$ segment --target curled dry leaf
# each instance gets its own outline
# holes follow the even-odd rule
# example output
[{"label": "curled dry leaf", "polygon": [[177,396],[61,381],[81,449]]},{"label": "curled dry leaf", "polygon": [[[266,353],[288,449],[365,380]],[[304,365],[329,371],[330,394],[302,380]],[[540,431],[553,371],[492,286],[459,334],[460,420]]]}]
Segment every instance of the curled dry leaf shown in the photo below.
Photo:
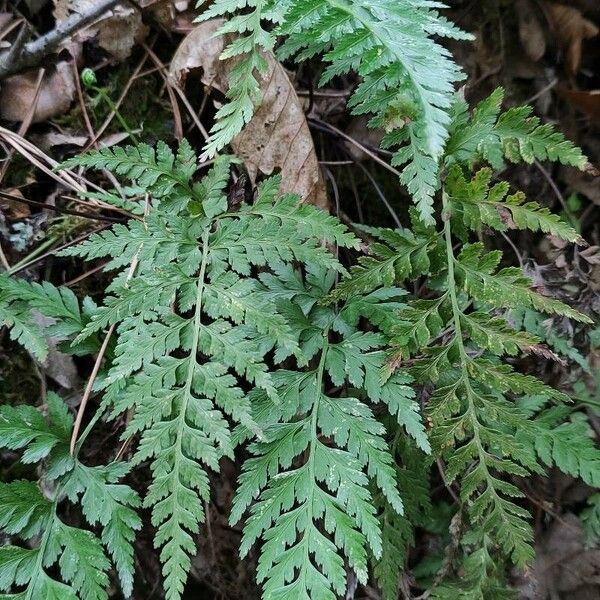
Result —
[{"label": "curled dry leaf", "polygon": [[[73,69],[69,63],[62,61],[45,73],[40,84],[39,94],[32,122],[40,122],[57,115],[66,112],[69,108],[76,92]],[[12,121],[23,121],[28,115],[35,100],[38,81],[38,69],[7,78],[2,84],[0,92],[0,116],[4,119]]]},{"label": "curled dry leaf", "polygon": [[[302,104],[285,70],[272,55],[267,54],[269,68],[262,85],[263,100],[245,129],[232,142],[233,151],[243,160],[253,184],[259,175],[269,175],[276,171],[283,174],[283,192],[294,191],[306,201],[323,208],[328,206],[326,191],[310,131],[302,108]],[[222,37],[213,37],[220,24],[221,20],[211,20],[197,26],[184,39],[177,50],[171,63],[170,73],[174,83],[182,85],[189,73],[197,69],[202,69],[201,79],[205,86],[214,88],[223,93],[227,88],[228,74],[235,63],[234,60],[219,60],[225,43]]]}]

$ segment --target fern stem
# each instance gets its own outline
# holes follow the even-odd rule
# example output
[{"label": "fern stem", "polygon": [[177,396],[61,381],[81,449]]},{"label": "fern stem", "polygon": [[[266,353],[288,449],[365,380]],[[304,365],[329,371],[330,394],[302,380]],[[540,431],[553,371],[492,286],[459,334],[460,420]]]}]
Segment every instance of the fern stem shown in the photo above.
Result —
[{"label": "fern stem", "polygon": [[490,476],[485,459],[486,455],[479,433],[479,424],[473,399],[473,392],[468,374],[468,357],[465,349],[460,319],[461,311],[458,303],[454,265],[455,259],[452,241],[452,236],[450,219],[451,211],[449,204],[449,198],[446,192],[442,189],[442,218],[444,222],[444,234],[446,246],[447,276],[448,293],[450,297],[453,315],[452,317],[455,331],[455,341],[458,345],[460,360],[461,378],[465,388],[465,393],[468,405],[468,412],[473,431],[473,435],[477,448],[480,461],[488,479],[489,485]]},{"label": "fern stem", "polygon": [[202,314],[202,300],[205,287],[205,277],[208,260],[208,246],[209,228],[207,227],[203,233],[202,238],[202,260],[198,277],[197,285],[196,302],[193,325],[193,335],[189,361],[181,406],[179,408],[177,437],[175,443],[178,450],[175,454],[174,469],[178,480],[180,467],[179,458],[183,453],[182,449],[187,409],[191,392],[194,374],[196,365]]},{"label": "fern stem", "polygon": [[[318,413],[322,391],[326,357],[329,345],[329,330],[328,328],[323,331],[323,345],[319,363],[317,368],[316,391],[317,395],[312,408],[311,419],[311,432],[308,467],[310,480],[315,483],[311,487],[311,492],[310,500],[307,498],[308,513],[307,528],[313,523],[313,513],[314,491],[316,486],[315,475],[315,451],[318,440]],[[305,542],[305,550],[307,565],[310,561],[309,544]]]}]

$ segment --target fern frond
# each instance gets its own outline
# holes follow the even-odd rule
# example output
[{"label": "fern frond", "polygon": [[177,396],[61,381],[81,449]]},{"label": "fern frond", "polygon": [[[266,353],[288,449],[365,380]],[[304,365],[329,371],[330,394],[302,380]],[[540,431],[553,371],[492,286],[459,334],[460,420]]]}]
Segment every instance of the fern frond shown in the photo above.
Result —
[{"label": "fern frond", "polygon": [[528,201],[522,191],[508,196],[509,186],[507,182],[500,182],[491,186],[492,169],[484,168],[477,172],[469,182],[465,179],[461,169],[456,165],[450,168],[445,184],[445,190],[449,197],[451,210],[456,220],[461,220],[468,229],[477,230],[484,224],[498,231],[506,231],[510,229],[525,229],[547,233],[567,241],[581,243],[582,239],[576,230],[546,208],[532,201]]},{"label": "fern frond", "polygon": [[489,163],[495,170],[502,168],[504,158],[514,163],[525,162],[530,164],[537,160],[548,160],[583,169],[588,161],[580,149],[558,132],[550,124],[540,124],[539,118],[532,115],[532,108],[528,106],[514,107],[501,114],[501,107],[504,96],[504,89],[498,88],[475,108],[471,120],[468,119],[468,109],[466,103],[459,101],[455,107],[455,119],[447,145],[445,160],[446,164],[460,163],[471,165],[482,159]]},{"label": "fern frond", "polygon": [[588,505],[582,512],[580,516],[584,527],[588,543],[596,545],[600,539],[600,493],[596,493],[589,497],[587,501]]},{"label": "fern frond", "polygon": [[430,460],[399,432],[397,432],[390,447],[396,458],[396,472],[400,494],[404,501],[405,515],[399,515],[390,505],[381,493],[375,494],[374,500],[380,511],[379,517],[382,533],[382,554],[379,560],[375,561],[374,576],[381,589],[384,600],[397,600],[400,575],[405,570],[410,546],[414,544],[415,538],[414,529],[424,524],[431,507],[429,484],[429,472]]},{"label": "fern frond", "polygon": [[[531,152],[534,159],[554,158],[581,166],[583,158],[575,148],[536,120],[526,121],[530,112],[515,112],[504,118],[500,115],[501,93],[497,92],[478,106],[472,117],[460,102],[454,107],[453,122],[445,160],[449,169],[442,196],[444,226],[440,236],[432,228],[418,231],[425,235],[416,269],[410,259],[414,247],[400,230],[394,239],[388,230],[368,231],[377,240],[372,245],[378,259],[364,259],[341,284],[342,290],[368,290],[398,283],[421,274],[429,274],[426,299],[411,298],[397,311],[395,321],[385,324],[391,350],[386,370],[388,374],[410,357],[409,371],[417,381],[434,388],[427,403],[433,451],[446,462],[445,483],[458,483],[470,524],[463,568],[470,573],[468,582],[444,583],[433,592],[440,598],[506,597],[506,587],[490,565],[480,563],[491,558],[491,547],[496,546],[516,565],[525,565],[533,559],[532,536],[528,512],[515,499],[523,494],[508,478],[543,472],[539,462],[558,467],[595,485],[597,453],[581,421],[564,422],[565,412],[552,412],[554,420],[521,408],[522,399],[534,396],[565,402],[569,397],[531,376],[518,373],[501,359],[531,350],[540,340],[517,329],[506,309],[539,311],[570,318],[583,324],[592,322],[589,317],[538,291],[520,269],[509,267],[499,268],[502,252],[486,250],[483,243],[468,244],[470,231],[480,231],[483,224],[502,232],[512,227],[550,233],[569,241],[580,241],[578,234],[554,215],[519,194],[508,196],[508,183],[491,184],[491,169],[480,169],[470,180],[465,177],[476,161],[483,158],[497,167],[504,157],[516,158],[514,147],[525,129],[534,137],[533,150],[522,143],[522,153]],[[465,242],[455,256],[453,235]],[[396,260],[402,268],[393,269]]]},{"label": "fern frond", "polygon": [[[40,284],[9,276],[3,273],[0,277],[0,323],[9,327],[11,338],[18,342],[37,359],[42,362],[46,359],[48,350],[46,336],[52,336],[63,339],[79,333],[87,320],[80,308],[79,302],[73,292],[66,287],[58,288],[46,281]],[[44,333],[35,317],[35,311],[56,321],[56,323],[48,325]]]},{"label": "fern frond", "polygon": [[381,287],[391,287],[395,281],[400,281],[410,277],[414,278],[430,272],[432,265],[430,257],[439,239],[432,231],[426,231],[414,233],[408,229],[400,230],[363,228],[367,233],[372,234],[376,241],[369,246],[368,256],[361,256],[358,260],[358,264],[351,268],[350,276],[341,281],[332,292],[329,297],[331,301],[371,292]]},{"label": "fern frond", "polygon": [[[117,271],[102,305],[96,310],[76,341],[115,325],[117,335],[113,361],[102,384],[112,418],[128,410],[132,416],[123,437],[140,436],[133,464],[149,461],[152,477],[143,505],[152,510],[152,523],[156,528],[155,545],[161,552],[166,597],[170,600],[180,599],[196,546],[194,538],[205,518],[203,507],[210,495],[207,469],[217,469],[220,458],[234,455],[229,421],[258,434],[246,388],[253,386],[275,401],[278,393],[264,358],[273,350],[276,361],[301,353],[298,335],[279,308],[279,294],[265,285],[267,271],[258,278],[255,267],[277,273],[301,261],[316,267],[345,271],[324,243],[357,249],[358,241],[335,219],[289,194],[280,196],[278,176],[262,182],[253,205],[242,205],[229,212],[226,192],[231,158],[218,159],[201,182],[192,183],[196,160],[188,156],[188,146],[182,142],[182,160],[163,145],[157,149],[113,150],[82,159],[80,164],[110,169],[138,184],[145,184],[153,198],[142,220],[134,220],[94,236],[68,254],[89,259],[110,257],[108,267]],[[132,536],[131,523],[114,534],[128,540]],[[121,570],[128,571],[130,555],[117,555]],[[134,257],[137,264],[136,276],[124,278]],[[132,521],[126,505],[120,519]],[[381,472],[391,467],[382,463]]]},{"label": "fern frond", "polygon": [[267,33],[261,24],[263,17],[278,25],[275,34],[286,37],[277,54],[282,59],[294,56],[300,61],[319,54],[328,64],[319,83],[323,85],[335,77],[355,70],[362,78],[349,102],[353,114],[372,114],[370,125],[387,130],[384,147],[403,147],[394,154],[393,165],[406,165],[401,178],[413,196],[423,220],[433,223],[433,195],[439,187],[439,163],[448,134],[454,84],[464,76],[443,47],[432,36],[472,39],[437,13],[442,4],[392,0],[363,1],[359,0],[292,0],[283,2],[219,0],[203,13],[202,19],[245,11],[230,18],[220,30],[220,34],[237,33],[243,35],[229,45],[221,57],[244,56],[232,71],[228,96],[231,101],[220,109],[206,151],[211,155],[230,142],[252,115],[254,105],[260,98],[259,84],[254,73],[264,73],[267,67],[261,52],[273,49],[275,35]]},{"label": "fern frond", "polygon": [[[229,44],[220,56],[222,60],[234,58],[238,59],[229,74],[229,83],[226,95],[228,102],[217,111],[215,123],[204,148],[205,156],[212,158],[236,137],[253,116],[255,107],[261,100],[261,80],[268,70],[268,64],[263,53],[273,50],[275,38],[263,25],[263,21],[277,22],[276,3],[271,0],[215,0],[201,15],[197,20],[202,21],[226,15],[231,17],[218,29],[217,35],[236,33],[240,36]],[[231,16],[231,14],[244,9],[244,14]],[[198,6],[204,4],[198,1]]]},{"label": "fern frond", "polygon": [[[334,598],[346,589],[345,560],[363,582],[367,577],[367,548],[376,558],[382,555],[382,537],[368,485],[370,478],[396,513],[403,514],[403,504],[397,491],[393,463],[383,436],[385,431],[361,396],[374,402],[383,401],[405,429],[423,449],[430,449],[407,376],[398,374],[383,384],[380,378],[385,356],[380,350],[382,339],[378,334],[357,332],[353,312],[318,306],[316,299],[329,291],[324,274],[314,270],[311,275],[318,286],[315,291],[309,277],[287,296],[288,313],[304,332],[300,335],[301,349],[307,357],[314,357],[315,366],[301,371],[281,371],[274,374],[279,400],[267,413],[261,408],[267,400],[265,396],[253,397],[254,413],[264,438],[250,447],[254,456],[245,463],[231,517],[232,522],[239,520],[250,505],[250,515],[245,525],[241,549],[242,557],[260,537],[263,541],[257,576],[264,589],[264,597]],[[327,375],[336,386],[349,382],[359,395],[332,398],[325,392],[324,382]],[[339,343],[328,339],[331,328],[344,333]]]},{"label": "fern frond", "polygon": [[[0,444],[6,448],[23,450],[21,461],[25,463],[45,461],[44,477],[48,484],[44,488],[51,491],[52,497],[47,499],[38,483],[24,480],[0,484],[0,501],[3,511],[0,521],[0,528],[11,536],[34,541],[28,549],[15,546],[4,546],[0,552],[0,591],[7,591],[16,586],[25,586],[23,593],[4,597],[108,600],[110,562],[105,553],[104,544],[113,558],[126,595],[131,594],[133,577],[133,534],[142,524],[134,509],[139,503],[137,496],[127,485],[113,483],[127,472],[127,467],[122,465],[87,467],[70,455],[69,446],[73,421],[66,405],[57,395],[50,393],[48,397],[48,416],[44,417],[38,409],[25,405],[16,407],[4,406],[0,407],[0,422],[3,432]],[[72,502],[77,502],[80,496],[86,521],[91,525],[99,524],[102,530],[100,539],[90,531],[69,526],[58,516],[58,506],[66,496]],[[46,571],[55,564],[64,584],[52,579]]]}]

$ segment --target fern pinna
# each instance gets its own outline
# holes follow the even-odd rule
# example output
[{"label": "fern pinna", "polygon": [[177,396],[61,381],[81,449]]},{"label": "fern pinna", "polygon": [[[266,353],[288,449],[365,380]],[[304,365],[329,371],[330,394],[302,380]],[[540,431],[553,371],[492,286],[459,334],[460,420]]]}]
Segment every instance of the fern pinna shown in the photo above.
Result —
[{"label": "fern pinna", "polygon": [[298,335],[301,352],[300,370],[278,370],[273,375],[280,400],[276,405],[263,390],[256,390],[251,398],[263,436],[249,447],[254,456],[245,463],[231,517],[232,523],[237,522],[251,505],[250,515],[244,527],[241,553],[244,557],[253,543],[264,538],[256,578],[263,583],[264,598],[305,598],[334,599],[346,592],[346,565],[353,569],[361,582],[367,582],[369,554],[381,559],[383,549],[382,533],[369,483],[370,479],[398,516],[404,515],[403,503],[398,491],[394,461],[385,438],[385,428],[375,417],[369,404],[383,402],[388,410],[422,450],[428,452],[429,446],[407,374],[398,372],[381,384],[380,374],[385,361],[384,340],[379,333],[356,330],[361,317],[377,320],[378,311],[399,308],[397,294],[404,291],[392,288],[350,298],[340,310],[318,304],[334,283],[336,273],[311,268],[305,277],[290,268],[262,278],[265,285],[281,296],[280,308]]},{"label": "fern pinna", "polygon": [[[81,598],[100,600],[108,599],[110,557],[116,569],[124,594],[130,595],[133,588],[134,559],[132,542],[142,523],[135,510],[141,504],[138,495],[129,487],[119,482],[129,471],[130,465],[119,463],[90,467],[83,464],[69,452],[69,441],[72,433],[73,419],[66,404],[53,392],[48,394],[44,412],[30,405],[0,407],[0,445],[11,450],[23,450],[21,462],[25,464],[45,463],[41,483],[23,480],[0,484],[0,501],[2,508],[0,526],[8,534],[29,541],[28,547],[7,545],[0,548],[0,590],[5,591],[16,585],[24,591],[14,594],[0,594],[1,598],[20,600],[77,600]],[[80,506],[85,520],[90,526],[101,531],[99,538],[93,531],[68,525],[59,514],[59,508],[68,503]],[[55,564],[63,581],[55,579],[52,570]]]},{"label": "fern pinna", "polygon": [[[152,207],[144,219],[93,237],[67,254],[86,257],[113,256],[109,266],[120,268],[103,306],[98,309],[79,337],[84,337],[118,323],[113,362],[102,384],[113,417],[129,410],[132,415],[123,437],[140,436],[133,464],[150,460],[153,479],[143,504],[152,509],[152,521],[156,529],[155,543],[161,550],[166,598],[180,598],[195,549],[194,535],[205,518],[203,504],[210,496],[205,466],[217,470],[220,457],[234,455],[229,420],[260,434],[260,425],[255,420],[246,387],[255,386],[277,403],[278,391],[265,363],[265,355],[273,350],[275,362],[300,353],[295,330],[277,308],[278,293],[256,277],[256,268],[281,269],[295,261],[338,271],[343,270],[324,243],[356,248],[356,240],[335,219],[289,195],[279,198],[277,177],[262,183],[254,203],[229,209],[225,190],[232,160],[222,157],[199,184],[190,182],[196,160],[185,142],[175,157],[165,145],[159,145],[156,155],[147,147],[117,151],[102,151],[76,160],[77,164],[112,169],[126,175],[152,196]],[[140,261],[134,278],[125,282],[123,264],[135,257]],[[154,174],[148,163],[157,164]]]}]

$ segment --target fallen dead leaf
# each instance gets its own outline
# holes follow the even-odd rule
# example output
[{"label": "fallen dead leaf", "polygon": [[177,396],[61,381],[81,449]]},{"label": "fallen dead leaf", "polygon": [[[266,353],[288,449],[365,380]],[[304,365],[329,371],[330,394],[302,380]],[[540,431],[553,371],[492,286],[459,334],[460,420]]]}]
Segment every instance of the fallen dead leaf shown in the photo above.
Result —
[{"label": "fallen dead leaf", "polygon": [[593,174],[588,174],[572,167],[562,167],[560,171],[560,178],[574,191],[581,194],[586,197],[596,205],[600,205],[600,185],[598,185],[598,176]]},{"label": "fallen dead leaf", "polygon": [[[24,219],[30,215],[30,210],[28,204],[15,200],[4,198],[0,198],[0,210],[3,214],[3,216],[13,219]],[[18,188],[9,188],[2,191],[16,198],[23,198],[23,195]]]},{"label": "fallen dead leaf", "polygon": [[97,25],[97,39],[99,46],[120,61],[129,57],[135,44],[144,40],[149,31],[148,27],[143,23],[141,12],[130,6],[125,7],[117,6],[113,11],[113,16],[102,20]]},{"label": "fallen dead leaf", "polygon": [[569,512],[552,523],[536,547],[536,559],[530,570],[524,575],[522,584],[518,586],[520,592],[519,597],[523,600],[538,600],[544,598],[560,598],[572,600],[593,600],[598,598],[600,593],[600,549],[586,549],[581,521],[574,515]]},{"label": "fallen dead leaf", "polygon": [[546,1],[541,4],[547,17],[552,33],[564,52],[567,66],[570,73],[575,74],[579,71],[581,62],[583,42],[598,35],[600,29],[591,21],[585,18],[580,10],[571,6]]},{"label": "fallen dead leaf", "polygon": [[[368,126],[368,118],[362,115],[353,118],[346,130],[347,135],[364,146],[369,147],[379,148],[380,144],[385,133],[383,129],[373,129]],[[357,161],[363,161],[369,158],[367,154],[357,145],[345,140],[343,143],[345,148],[353,159]]]},{"label": "fallen dead leaf", "polygon": [[[58,347],[58,342],[55,337],[46,336],[46,340],[48,344],[48,354],[46,359],[42,365],[44,373],[65,389],[78,389],[80,382],[76,366],[72,356],[60,351]],[[55,320],[44,316],[36,312],[33,319],[44,329],[55,323]]]},{"label": "fallen dead leaf", "polygon": [[173,0],[139,0],[138,3],[139,7],[152,15],[152,19],[159,23],[162,26],[169,30],[172,28],[176,15],[176,7],[172,1]]},{"label": "fallen dead leaf", "polygon": [[515,5],[519,28],[519,35],[522,46],[527,56],[536,63],[545,55],[548,43],[553,43],[564,53],[567,69],[572,74],[576,74],[579,70],[581,63],[583,42],[598,35],[600,30],[594,23],[585,17],[579,8],[546,0],[518,0]]},{"label": "fallen dead leaf", "polygon": [[542,58],[546,51],[546,37],[543,24],[540,18],[540,14],[539,9],[532,0],[518,0],[515,5],[519,29],[519,37],[523,48],[530,59],[537,62]]},{"label": "fallen dead leaf", "polygon": [[[32,122],[40,122],[67,111],[75,95],[76,90],[73,70],[69,63],[63,61],[47,71],[40,84],[40,92]],[[38,69],[10,77],[3,81],[0,93],[0,117],[12,121],[22,121],[27,117],[35,98],[38,78]]]},{"label": "fallen dead leaf", "polygon": [[[233,152],[243,160],[253,184],[259,175],[270,175],[275,172],[282,172],[282,192],[296,192],[306,201],[322,208],[328,208],[326,189],[319,165],[312,138],[300,101],[286,71],[272,55],[266,56],[269,67],[262,84],[263,100],[246,128],[232,141]],[[170,74],[176,84],[183,85],[188,74],[195,69],[202,69],[201,80],[206,86],[214,88],[223,93],[227,88],[227,76],[236,61],[219,59],[225,44],[223,37],[213,37],[222,21],[212,20],[200,24],[184,38],[171,61]]]},{"label": "fallen dead leaf", "polygon": [[600,122],[600,90],[585,91],[562,89],[558,89],[559,93],[563,96],[568,99],[570,103],[596,121]]},{"label": "fallen dead leaf", "polygon": [[[82,42],[95,38],[99,46],[120,62],[129,57],[135,44],[144,40],[150,30],[142,21],[141,11],[131,6],[127,2],[123,2],[107,13],[94,23],[76,34],[75,38]],[[83,13],[94,4],[95,0],[55,0],[54,16],[57,22],[61,22],[74,13]]]},{"label": "fallen dead leaf", "polygon": [[88,136],[82,135],[78,135],[74,133],[54,131],[50,131],[43,134],[34,134],[30,136],[31,141],[39,148],[43,151],[47,153],[55,146],[68,145],[84,147],[88,140]]},{"label": "fallen dead leaf", "polygon": [[5,12],[0,12],[0,32],[1,34],[3,29],[13,20],[13,16],[11,13]]}]

